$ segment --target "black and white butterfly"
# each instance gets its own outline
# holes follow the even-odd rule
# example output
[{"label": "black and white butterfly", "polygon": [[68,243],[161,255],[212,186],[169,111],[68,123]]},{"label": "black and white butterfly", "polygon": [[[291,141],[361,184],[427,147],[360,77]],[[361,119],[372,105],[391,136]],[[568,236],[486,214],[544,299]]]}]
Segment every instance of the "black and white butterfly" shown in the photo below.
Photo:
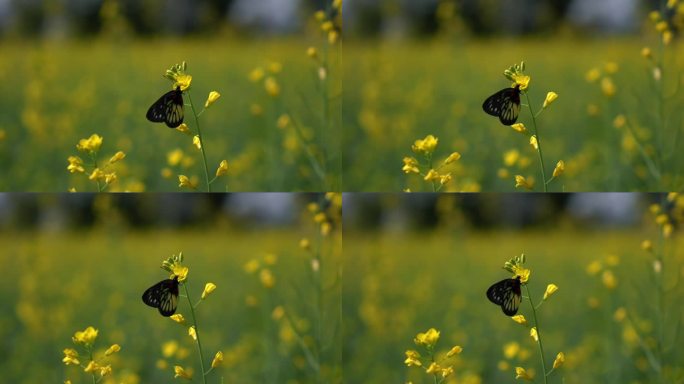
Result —
[{"label": "black and white butterfly", "polygon": [[520,276],[513,278],[505,279],[494,284],[487,290],[486,295],[489,300],[493,303],[500,306],[504,314],[508,316],[512,316],[516,314],[522,299],[521,292],[521,287]]},{"label": "black and white butterfly", "polygon": [[485,112],[490,115],[499,117],[500,122],[505,125],[513,125],[517,120],[520,109],[520,92],[519,85],[517,84],[512,88],[506,88],[497,92],[485,100],[482,107]]},{"label": "black and white butterfly", "polygon": [[182,93],[179,85],[175,89],[165,94],[151,106],[147,112],[146,117],[150,122],[163,122],[170,128],[176,128],[183,122],[184,116],[184,107]]},{"label": "black and white butterfly", "polygon": [[177,307],[179,291],[179,286],[178,277],[175,275],[173,279],[167,279],[160,282],[147,289],[142,296],[142,301],[149,306],[157,308],[162,316],[168,317],[174,314]]}]

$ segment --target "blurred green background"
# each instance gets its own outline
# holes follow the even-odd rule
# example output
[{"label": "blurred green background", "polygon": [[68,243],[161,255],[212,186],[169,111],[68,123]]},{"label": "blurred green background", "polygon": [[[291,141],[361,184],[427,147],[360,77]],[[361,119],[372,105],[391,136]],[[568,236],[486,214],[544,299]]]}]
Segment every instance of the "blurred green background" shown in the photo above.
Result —
[{"label": "blurred green background", "polygon": [[[669,201],[662,195],[614,194],[381,194],[347,194],[344,203],[344,269],[343,310],[345,326],[343,363],[346,382],[434,383],[432,376],[425,373],[428,363],[421,368],[405,366],[406,350],[417,350],[427,359],[427,353],[413,342],[416,335],[433,327],[442,332],[435,350],[438,361],[456,344],[464,349],[456,358],[439,364],[443,367],[453,366],[455,372],[443,381],[447,383],[502,383],[515,381],[515,366],[536,372],[535,382],[543,382],[538,348],[528,334],[533,320],[528,300],[524,300],[519,311],[529,321],[526,327],[514,322],[484,296],[489,286],[512,275],[501,267],[512,257],[525,253],[531,274],[528,287],[536,305],[542,298],[547,284],[554,283],[560,288],[536,312],[549,368],[559,351],[566,355],[566,364],[550,377],[549,383],[675,383],[684,380],[681,348],[684,313],[682,309],[684,266],[680,229],[684,206],[682,196]],[[650,240],[650,249],[641,243]]]},{"label": "blurred green background", "polygon": [[[169,1],[64,1],[0,3],[0,35],[4,52],[0,60],[0,81],[3,85],[0,121],[0,163],[4,168],[0,189],[11,191],[97,191],[95,183],[87,178],[93,168],[87,166],[85,174],[67,172],[67,157],[79,155],[90,165],[89,156],[76,150],[77,142],[96,133],[105,139],[96,160],[101,168],[117,150],[126,152],[126,158],[106,170],[116,172],[118,180],[110,185],[109,191],[177,191],[181,173],[198,182],[197,190],[206,191],[201,152],[191,144],[197,129],[190,107],[185,106],[185,121],[193,134],[188,136],[146,120],[144,115],[151,104],[173,86],[163,75],[172,65],[187,62],[187,73],[193,76],[191,89],[183,98],[187,105],[191,98],[199,113],[210,91],[218,91],[222,96],[200,119],[210,178],[223,159],[228,161],[228,173],[213,184],[212,191],[324,191],[340,189],[341,157],[339,145],[341,118],[339,45],[320,27],[326,22],[338,23],[339,14],[328,1],[281,5],[272,10],[268,4],[240,1],[187,2]],[[318,10],[324,13],[323,20],[313,17]],[[315,55],[306,55],[309,48],[315,49]]]},{"label": "blurred green background", "polygon": [[[195,383],[201,374],[195,345],[188,335],[187,324],[181,326],[141,302],[144,290],[170,275],[160,267],[163,260],[182,251],[189,271],[187,283],[193,303],[199,299],[206,282],[213,282],[218,288],[195,308],[207,366],[217,351],[224,352],[224,364],[208,375],[209,382],[278,382],[320,383],[341,381],[341,342],[339,264],[340,253],[339,204],[323,196],[310,194],[222,194],[66,195],[0,194],[0,240],[4,246],[1,261],[9,275],[0,281],[1,332],[0,353],[4,381],[15,383],[61,382],[69,378],[73,384],[92,382],[81,366],[65,366],[62,362],[64,348],[77,348],[70,338],[90,325],[100,331],[94,347],[98,358],[113,343],[121,345],[121,351],[101,363],[111,365],[114,372],[100,383],[139,383],[172,382],[174,365],[195,370]],[[177,313],[192,321],[186,298],[180,297]],[[325,221],[333,227],[324,237],[319,227]],[[308,249],[299,245],[303,238],[309,241]],[[88,364],[82,348],[80,363]]]}]

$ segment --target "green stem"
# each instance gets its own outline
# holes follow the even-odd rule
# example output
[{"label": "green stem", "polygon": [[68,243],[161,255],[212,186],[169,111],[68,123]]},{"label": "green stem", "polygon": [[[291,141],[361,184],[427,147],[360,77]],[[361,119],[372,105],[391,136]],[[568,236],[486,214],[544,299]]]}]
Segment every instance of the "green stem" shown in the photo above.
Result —
[{"label": "green stem", "polygon": [[537,345],[538,343],[541,359],[542,367],[544,378],[544,383],[547,384],[548,382],[548,374],[546,369],[546,365],[541,334],[539,327],[536,313],[536,309],[534,305],[530,295],[528,286],[525,285],[526,294],[532,309],[534,324],[534,326],[537,332]]},{"label": "green stem", "polygon": [[527,101],[527,105],[529,109],[532,119],[534,132],[537,142],[537,150],[540,163],[544,192],[548,192],[548,186],[546,178],[541,141],[539,136],[538,131],[536,120],[536,116],[532,108],[529,97],[529,96],[526,90],[524,93]]},{"label": "green stem", "polygon": [[187,92],[188,97],[195,121],[200,142],[200,150],[201,150],[204,167],[205,178],[207,186],[207,192],[211,192],[211,183],[209,177],[208,167],[207,160],[204,147],[204,143],[199,122],[199,117],[196,111],[192,100],[189,92]]},{"label": "green stem", "polygon": [[[92,348],[91,346],[89,349],[88,347],[89,357],[90,361],[93,361]],[[93,384],[96,384],[97,382],[96,377],[94,372],[91,373]]]},{"label": "green stem", "polygon": [[196,319],[194,308],[191,301],[187,286],[187,283],[183,283],[183,285],[190,308],[193,324],[195,331],[196,338],[199,355],[200,360],[200,364],[202,375],[202,383],[206,384],[206,374],[204,366],[204,360],[201,342]]}]

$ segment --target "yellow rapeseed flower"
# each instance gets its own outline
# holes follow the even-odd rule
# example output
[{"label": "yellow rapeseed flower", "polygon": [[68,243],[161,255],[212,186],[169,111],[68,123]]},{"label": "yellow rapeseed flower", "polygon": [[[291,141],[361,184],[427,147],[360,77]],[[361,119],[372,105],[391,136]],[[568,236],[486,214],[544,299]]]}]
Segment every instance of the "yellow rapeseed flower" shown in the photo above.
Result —
[{"label": "yellow rapeseed flower", "polygon": [[504,345],[503,350],[504,357],[508,359],[512,359],[517,356],[520,351],[520,345],[516,342],[511,342]]},{"label": "yellow rapeseed flower", "polygon": [[343,1],[341,0],[333,0],[332,7],[337,10],[341,10]]},{"label": "yellow rapeseed flower", "polygon": [[504,165],[508,167],[511,167],[517,163],[520,157],[520,153],[517,149],[513,149],[504,153],[503,158]]},{"label": "yellow rapeseed flower", "polygon": [[544,294],[543,300],[545,300],[552,295],[558,290],[558,287],[554,284],[548,284],[546,290]]},{"label": "yellow rapeseed flower", "polygon": [[442,369],[441,372],[441,376],[444,378],[454,373],[454,370],[452,366],[448,366],[448,367]]},{"label": "yellow rapeseed flower", "polygon": [[215,355],[213,361],[212,359],[211,367],[214,368],[215,368],[221,365],[224,359],[224,356],[222,351],[218,351]]},{"label": "yellow rapeseed flower", "polygon": [[77,331],[72,338],[73,343],[89,346],[93,344],[98,335],[98,330],[90,326],[83,331]]},{"label": "yellow rapeseed flower", "polygon": [[71,173],[84,173],[85,170],[83,166],[83,161],[80,157],[76,156],[69,156],[68,158],[69,166],[68,164],[67,170]]},{"label": "yellow rapeseed flower", "polygon": [[414,339],[414,342],[418,345],[423,345],[429,348],[434,347],[440,336],[440,332],[434,328],[430,328],[429,330],[424,333],[418,333]]},{"label": "yellow rapeseed flower", "polygon": [[77,145],[77,149],[83,152],[87,152],[91,154],[97,153],[101,146],[103,141],[102,137],[96,134],[92,134],[89,138],[85,139],[81,139]]},{"label": "yellow rapeseed flower", "polygon": [[527,90],[529,83],[531,79],[530,76],[521,74],[513,74],[512,76],[514,83],[513,85],[519,85],[520,90],[523,91]]},{"label": "yellow rapeseed flower", "polygon": [[180,366],[174,366],[174,374],[175,372],[174,378],[181,378],[185,379],[190,380],[192,379],[192,375],[182,367]]},{"label": "yellow rapeseed flower", "polygon": [[430,181],[439,180],[440,178],[440,174],[433,169],[430,169],[423,179],[426,181]]},{"label": "yellow rapeseed flower", "polygon": [[190,326],[188,329],[188,335],[195,341],[197,341],[197,335],[196,331],[195,326]]},{"label": "yellow rapeseed flower", "polygon": [[526,325],[527,323],[527,321],[524,315],[515,315],[511,317],[512,320],[522,325]]},{"label": "yellow rapeseed flower", "polygon": [[441,371],[442,368],[436,363],[434,362],[433,361],[427,369],[426,368],[426,373],[431,374],[435,374]]},{"label": "yellow rapeseed flower", "polygon": [[199,136],[197,135],[195,135],[192,141],[194,146],[199,150],[201,150],[202,146],[201,140]]},{"label": "yellow rapeseed flower", "polygon": [[606,97],[610,97],[614,96],[616,92],[616,88],[611,78],[609,77],[604,77],[601,81],[601,90]]},{"label": "yellow rapeseed flower", "polygon": [[530,337],[536,342],[540,341],[539,340],[538,332],[537,331],[536,327],[532,327],[530,330]]},{"label": "yellow rapeseed flower", "polygon": [[526,132],[527,131],[525,125],[522,123],[516,123],[511,125],[511,128],[517,132],[522,133]]},{"label": "yellow rapeseed flower", "polygon": [[270,77],[267,77],[264,83],[264,87],[268,95],[272,97],[277,97],[280,93],[280,87],[278,83],[274,77],[268,76]]},{"label": "yellow rapeseed flower", "polygon": [[179,187],[182,187],[193,188],[192,182],[190,180],[186,175],[182,175],[182,174],[178,176],[179,183]]},{"label": "yellow rapeseed flower", "polygon": [[315,47],[308,47],[306,52],[307,56],[313,59],[315,59],[319,56]]},{"label": "yellow rapeseed flower", "polygon": [[109,163],[112,164],[113,164],[121,160],[126,156],[124,152],[120,151],[117,152],[117,153],[110,158]]},{"label": "yellow rapeseed flower", "polygon": [[457,355],[461,353],[463,349],[461,346],[455,346],[448,352],[447,353],[447,357],[451,357]]},{"label": "yellow rapeseed flower", "polygon": [[120,351],[121,349],[121,347],[117,344],[112,344],[105,352],[105,356],[109,356]]},{"label": "yellow rapeseed flower", "polygon": [[445,185],[449,183],[452,179],[451,173],[446,173],[448,174],[440,175],[439,179],[440,185]]},{"label": "yellow rapeseed flower", "polygon": [[547,93],[546,98],[543,104],[543,108],[547,108],[548,106],[549,105],[555,101],[558,97],[557,93],[556,93],[552,91]]},{"label": "yellow rapeseed flower", "polygon": [[324,11],[320,10],[314,13],[314,19],[320,22],[324,21],[326,19],[326,15]]},{"label": "yellow rapeseed flower", "polygon": [[531,381],[533,380],[533,378],[524,368],[520,367],[516,367],[515,370],[516,376],[516,380],[519,379],[521,379]]},{"label": "yellow rapeseed flower", "polygon": [[310,248],[310,240],[307,238],[302,238],[299,243],[299,247],[305,250],[309,250]]},{"label": "yellow rapeseed flower", "polygon": [[565,356],[563,352],[559,352],[556,357],[553,363],[553,369],[557,369],[561,367],[564,364],[565,360]]},{"label": "yellow rapeseed flower", "polygon": [[216,177],[219,177],[227,174],[228,170],[228,163],[225,159],[221,161],[219,166],[216,171]]},{"label": "yellow rapeseed flower", "polygon": [[332,30],[328,32],[328,40],[329,44],[333,45],[338,41],[339,37],[339,32],[336,31],[336,30]]},{"label": "yellow rapeseed flower", "polygon": [[103,179],[105,176],[104,172],[100,169],[99,168],[95,168],[89,176],[89,180],[94,180],[92,181]]},{"label": "yellow rapeseed flower", "polygon": [[641,56],[645,58],[650,60],[652,57],[652,52],[650,48],[648,47],[643,47],[641,51]]},{"label": "yellow rapeseed flower", "polygon": [[207,99],[205,103],[205,108],[207,108],[209,107],[218,100],[221,96],[221,95],[219,92],[215,91],[211,91],[209,94]]},{"label": "yellow rapeseed flower", "polygon": [[563,160],[559,160],[557,163],[555,169],[554,167],[553,176],[554,178],[559,177],[564,173],[565,169],[565,164]]},{"label": "yellow rapeseed flower", "polygon": [[78,359],[79,355],[77,351],[74,349],[68,348],[63,350],[64,355],[65,355],[62,361],[67,365],[80,365],[80,361]]},{"label": "yellow rapeseed flower", "polygon": [[272,272],[268,269],[262,269],[260,272],[259,276],[261,284],[266,288],[272,288],[275,284],[275,278]]},{"label": "yellow rapeseed flower", "polygon": [[183,315],[178,313],[170,316],[170,319],[179,324],[185,324],[185,319]]},{"label": "yellow rapeseed flower", "polygon": [[419,173],[418,163],[417,159],[416,159],[412,157],[404,157],[403,160],[404,166],[403,164],[402,171],[407,174],[412,173]]},{"label": "yellow rapeseed flower", "polygon": [[415,141],[412,147],[413,152],[417,153],[421,153],[427,155],[431,154],[435,149],[438,143],[439,139],[430,134],[425,137],[424,139]]},{"label": "yellow rapeseed flower", "polygon": [[110,184],[117,180],[117,176],[115,172],[111,172],[113,173],[108,173],[104,175],[105,182],[106,184]]},{"label": "yellow rapeseed flower", "polygon": [[515,183],[516,181],[515,187],[518,188],[524,188],[530,190],[533,188],[534,183],[532,178],[525,178],[524,176],[520,175],[515,175]]},{"label": "yellow rapeseed flower", "polygon": [[530,145],[536,150],[538,150],[539,146],[538,145],[538,141],[536,136],[534,135],[532,135],[529,140]]},{"label": "yellow rapeseed flower", "polygon": [[258,82],[264,78],[265,74],[264,68],[258,67],[256,68],[255,68],[249,73],[248,77],[251,82]]},{"label": "yellow rapeseed flower", "polygon": [[596,82],[601,76],[601,71],[597,68],[592,68],[586,73],[585,78],[587,82],[592,83]]},{"label": "yellow rapeseed flower", "polygon": [[411,367],[412,366],[418,366],[418,367],[422,366],[422,362],[420,360],[421,355],[416,351],[414,350],[407,350],[406,352],[405,350],[406,359],[404,362],[407,366]]},{"label": "yellow rapeseed flower", "polygon": [[112,369],[111,365],[105,365],[107,366],[103,366],[99,367],[99,372],[101,377],[107,376],[108,375],[112,373]]},{"label": "yellow rapeseed flower", "polygon": [[459,160],[461,157],[460,153],[456,152],[454,152],[450,154],[444,162],[445,166],[447,164],[453,163],[455,161]]},{"label": "yellow rapeseed flower", "polygon": [[98,370],[100,369],[100,367],[96,362],[91,360],[84,369],[84,372],[89,373],[93,373]]},{"label": "yellow rapeseed flower", "polygon": [[190,87],[192,80],[192,76],[188,74],[177,74],[175,77],[175,82],[173,86],[173,90],[180,86],[181,91],[185,91]]},{"label": "yellow rapeseed flower", "polygon": [[204,299],[216,289],[216,285],[210,282],[208,283],[206,283],[204,290],[201,296],[202,299]]},{"label": "yellow rapeseed flower", "polygon": [[611,270],[605,270],[602,275],[602,282],[605,287],[612,290],[613,289],[617,286],[617,279]]}]

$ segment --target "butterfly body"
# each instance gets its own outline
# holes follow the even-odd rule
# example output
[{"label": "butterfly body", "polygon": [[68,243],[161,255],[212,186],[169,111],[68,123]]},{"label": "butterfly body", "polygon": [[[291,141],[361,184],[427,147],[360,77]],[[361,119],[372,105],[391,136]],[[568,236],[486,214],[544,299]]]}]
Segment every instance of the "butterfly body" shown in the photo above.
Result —
[{"label": "butterfly body", "polygon": [[168,317],[174,314],[177,307],[179,291],[178,287],[179,287],[178,277],[175,275],[173,279],[167,279],[160,282],[147,289],[142,295],[142,299],[145,304],[154,308],[157,308],[162,316]]},{"label": "butterfly body", "polygon": [[183,122],[184,114],[182,92],[179,86],[173,90],[165,94],[154,103],[148,110],[146,116],[147,119],[152,122],[163,122],[170,128],[176,128]]},{"label": "butterfly body", "polygon": [[497,116],[502,124],[507,125],[513,125],[517,120],[520,109],[520,92],[519,85],[516,84],[516,86],[512,88],[506,88],[499,91],[487,98],[484,102],[482,107],[485,112],[493,116]]},{"label": "butterfly body", "polygon": [[493,303],[500,306],[504,314],[508,316],[512,316],[516,314],[522,299],[521,292],[521,286],[520,277],[516,275],[516,278],[505,279],[494,284],[487,290],[486,295],[489,300]]}]

